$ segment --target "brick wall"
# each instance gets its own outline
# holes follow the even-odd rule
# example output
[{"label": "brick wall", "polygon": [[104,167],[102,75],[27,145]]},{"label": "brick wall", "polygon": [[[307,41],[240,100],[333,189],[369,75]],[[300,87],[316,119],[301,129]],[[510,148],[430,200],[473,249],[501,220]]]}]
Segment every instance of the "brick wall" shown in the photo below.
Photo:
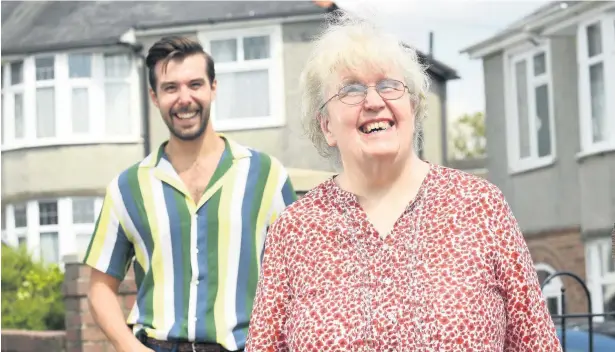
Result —
[{"label": "brick wall", "polygon": [[[541,263],[545,263],[551,266],[557,271],[569,271],[579,276],[582,280],[586,280],[585,276],[585,251],[581,236],[579,229],[566,229],[562,230],[541,233],[529,234],[524,235],[533,259],[536,264]],[[586,296],[580,285],[573,279],[568,277],[562,276],[563,285],[565,289],[566,296],[566,313],[588,313]]]},{"label": "brick wall", "polygon": [[62,352],[66,351],[65,346],[65,331],[28,331],[20,330],[2,329],[1,346],[1,352],[28,352],[35,351],[58,352]]},{"label": "brick wall", "polygon": [[[92,352],[115,351],[103,333],[97,326],[92,317],[87,300],[87,292],[89,284],[90,268],[74,260],[65,260],[65,280],[63,289],[65,297],[66,321],[66,352]],[[136,292],[136,288],[134,280],[134,276],[132,268],[120,286],[119,293],[119,297],[120,305],[124,311],[125,316],[127,316],[134,303]]]}]

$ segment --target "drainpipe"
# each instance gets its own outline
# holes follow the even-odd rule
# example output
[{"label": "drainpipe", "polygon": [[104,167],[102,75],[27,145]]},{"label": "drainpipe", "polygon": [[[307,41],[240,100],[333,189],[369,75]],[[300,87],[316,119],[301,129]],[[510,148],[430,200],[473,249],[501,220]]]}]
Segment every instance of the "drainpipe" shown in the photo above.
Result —
[{"label": "drainpipe", "polygon": [[119,45],[130,48],[134,56],[138,61],[138,67],[140,70],[139,78],[140,76],[141,104],[141,118],[143,147],[143,157],[147,157],[150,153],[150,131],[149,108],[149,103],[148,99],[149,93],[147,77],[148,77],[148,71],[145,62],[146,57],[142,54],[143,45],[137,42],[133,31],[131,30],[124,34],[118,42]]}]

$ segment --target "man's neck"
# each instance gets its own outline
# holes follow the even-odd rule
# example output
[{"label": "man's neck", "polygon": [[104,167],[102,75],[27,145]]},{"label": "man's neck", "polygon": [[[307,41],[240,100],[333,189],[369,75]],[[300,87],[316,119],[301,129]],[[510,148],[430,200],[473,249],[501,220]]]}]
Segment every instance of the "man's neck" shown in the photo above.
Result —
[{"label": "man's neck", "polygon": [[206,159],[211,156],[218,153],[220,149],[224,149],[224,141],[213,130],[207,131],[199,138],[192,141],[184,141],[172,136],[166,146],[165,151],[176,169],[182,170],[195,164],[200,159]]}]

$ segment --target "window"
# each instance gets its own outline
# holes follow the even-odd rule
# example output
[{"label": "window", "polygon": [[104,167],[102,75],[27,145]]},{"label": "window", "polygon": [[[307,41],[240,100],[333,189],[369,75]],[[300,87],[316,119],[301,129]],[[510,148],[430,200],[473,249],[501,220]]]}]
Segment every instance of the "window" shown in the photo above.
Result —
[{"label": "window", "polygon": [[507,56],[507,99],[506,103],[508,138],[508,149],[510,168],[513,173],[544,166],[553,162],[555,156],[554,125],[551,93],[550,60],[550,55],[547,44],[538,48]]},{"label": "window", "polygon": [[217,32],[206,32],[200,33],[199,38],[208,52],[212,55],[216,65],[217,94],[216,99],[212,105],[212,120],[217,130],[233,130],[280,126],[284,124],[284,102],[283,71],[281,33],[280,27],[255,28],[247,30],[232,30]]},{"label": "window", "polygon": [[579,84],[580,116],[581,147],[582,153],[589,154],[606,150],[615,150],[615,119],[611,118],[615,115],[615,100],[607,98],[615,96],[615,36],[615,16],[610,15],[584,23],[579,26],[578,38]]},{"label": "window", "polygon": [[[542,290],[544,299],[546,300],[547,306],[551,315],[556,315],[561,314],[561,288],[564,286],[560,277],[555,277],[546,284]],[[548,277],[556,272],[554,268],[547,264],[543,263],[537,263],[535,267],[538,276],[539,282],[541,286]]]},{"label": "window", "polygon": [[33,146],[71,144],[117,142],[135,143],[140,140],[140,112],[138,71],[130,55],[122,53],[93,53],[76,52],[70,53],[29,57],[3,65],[2,99],[3,103],[2,126],[2,149],[6,150]]},{"label": "window", "polygon": [[86,252],[94,227],[97,216],[102,206],[102,197],[74,197],[68,198],[33,200],[23,203],[7,205],[5,211],[7,215],[4,233],[8,242],[17,245],[25,245],[43,261],[50,263],[61,263],[62,257],[68,254],[76,254],[81,259]]},{"label": "window", "polygon": [[[608,236],[603,238],[591,241],[586,244],[587,275],[588,279],[588,286],[591,292],[594,312],[599,314],[606,313],[615,312],[615,264],[612,257],[612,243]],[[606,317],[606,319],[615,321],[615,314]],[[596,320],[602,321],[603,317]]]}]

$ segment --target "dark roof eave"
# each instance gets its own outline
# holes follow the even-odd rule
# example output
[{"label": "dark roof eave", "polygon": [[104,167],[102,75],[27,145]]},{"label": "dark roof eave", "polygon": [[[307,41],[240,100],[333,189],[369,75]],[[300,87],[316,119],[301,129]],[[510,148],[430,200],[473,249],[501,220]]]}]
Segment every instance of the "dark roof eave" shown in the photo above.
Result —
[{"label": "dark roof eave", "polygon": [[134,26],[134,30],[148,30],[175,27],[206,25],[221,23],[229,23],[250,20],[259,20],[285,18],[309,15],[317,15],[327,13],[326,8],[319,11],[308,10],[295,12],[291,13],[276,13],[260,15],[234,17],[215,19],[178,22],[173,22],[149,24],[139,24]]},{"label": "dark roof eave", "polygon": [[72,50],[76,50],[94,48],[117,46],[121,46],[118,38],[106,38],[95,41],[72,42],[60,43],[53,45],[39,45],[26,47],[8,48],[3,47],[2,56],[10,56],[27,55],[42,54],[52,52]]}]

